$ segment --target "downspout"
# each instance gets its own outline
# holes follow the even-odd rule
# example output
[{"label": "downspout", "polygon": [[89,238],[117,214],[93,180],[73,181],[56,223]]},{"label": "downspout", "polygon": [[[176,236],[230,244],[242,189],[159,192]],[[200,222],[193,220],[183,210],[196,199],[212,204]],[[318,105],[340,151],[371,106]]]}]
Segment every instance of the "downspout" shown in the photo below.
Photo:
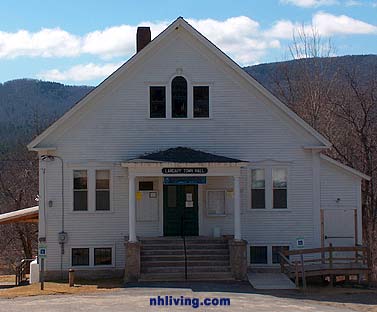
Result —
[{"label": "downspout", "polygon": [[59,159],[61,163],[61,200],[62,204],[61,217],[61,232],[58,233],[58,239],[60,246],[61,244],[60,265],[61,277],[63,280],[63,263],[64,245],[67,241],[67,233],[64,232],[65,207],[64,202],[64,163],[62,158],[58,156],[48,155],[42,155],[41,158],[43,160],[51,160],[51,161],[55,160],[55,158]]}]

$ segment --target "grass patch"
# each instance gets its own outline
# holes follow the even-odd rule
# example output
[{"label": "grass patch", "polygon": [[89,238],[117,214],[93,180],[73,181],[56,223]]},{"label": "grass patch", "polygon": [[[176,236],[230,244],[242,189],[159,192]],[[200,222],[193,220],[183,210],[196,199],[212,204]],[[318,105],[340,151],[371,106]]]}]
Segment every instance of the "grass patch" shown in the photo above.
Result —
[{"label": "grass patch", "polygon": [[15,284],[15,275],[0,275],[0,283],[5,282],[14,282]]},{"label": "grass patch", "polygon": [[68,282],[45,282],[44,286],[44,290],[40,290],[40,283],[35,284],[15,287],[9,288],[0,289],[0,298],[10,298],[30,296],[46,295],[69,294],[80,294],[100,292],[113,291],[119,289],[123,287],[123,281],[120,279],[103,279],[105,280],[82,281],[81,280],[76,283],[74,287],[69,287]]}]

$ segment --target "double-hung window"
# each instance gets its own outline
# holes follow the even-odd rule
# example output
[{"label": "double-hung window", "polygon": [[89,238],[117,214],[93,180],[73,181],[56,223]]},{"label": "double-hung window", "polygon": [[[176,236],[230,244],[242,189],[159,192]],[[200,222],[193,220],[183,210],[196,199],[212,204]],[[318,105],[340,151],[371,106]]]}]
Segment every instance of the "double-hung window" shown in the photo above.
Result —
[{"label": "double-hung window", "polygon": [[272,169],[273,191],[273,208],[278,209],[282,209],[287,208],[287,182],[288,173],[286,168],[274,168]]},{"label": "double-hung window", "polygon": [[266,208],[265,202],[265,170],[263,169],[253,169],[252,171],[251,192],[251,208],[256,209],[261,209]]},{"label": "double-hung window", "polygon": [[74,201],[73,210],[76,211],[87,211],[88,209],[88,179],[87,170],[74,170],[74,178],[73,176],[74,182]]},{"label": "double-hung window", "polygon": [[108,170],[96,170],[96,210],[99,211],[106,211],[110,210],[110,171]]}]

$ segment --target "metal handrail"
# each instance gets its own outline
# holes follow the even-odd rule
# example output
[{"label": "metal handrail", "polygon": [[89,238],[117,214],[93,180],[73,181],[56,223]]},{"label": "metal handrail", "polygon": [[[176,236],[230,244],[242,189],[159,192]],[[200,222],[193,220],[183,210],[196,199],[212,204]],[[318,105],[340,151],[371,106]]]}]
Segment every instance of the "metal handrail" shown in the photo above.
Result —
[{"label": "metal handrail", "polygon": [[26,274],[25,272],[28,265],[30,265],[31,262],[35,260],[36,259],[32,259],[24,258],[26,259],[22,259],[18,265],[16,267],[16,277],[15,282],[17,287],[18,286],[25,280],[26,280]]}]

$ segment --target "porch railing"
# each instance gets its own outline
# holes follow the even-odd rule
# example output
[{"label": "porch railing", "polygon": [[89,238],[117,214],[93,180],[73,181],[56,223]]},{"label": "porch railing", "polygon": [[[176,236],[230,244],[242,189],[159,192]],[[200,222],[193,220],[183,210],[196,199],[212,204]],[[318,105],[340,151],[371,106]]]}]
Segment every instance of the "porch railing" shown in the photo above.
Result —
[{"label": "porch railing", "polygon": [[296,286],[299,287],[299,280],[301,277],[303,286],[306,287],[306,277],[311,276],[325,276],[330,275],[332,283],[333,281],[333,276],[342,275],[367,274],[369,269],[367,263],[367,248],[363,246],[343,247],[335,247],[330,244],[329,247],[283,251],[279,253],[280,259],[281,272],[287,274],[290,278],[295,277]]},{"label": "porch railing", "polygon": [[30,273],[30,263],[36,259],[22,259],[16,268],[16,273],[15,282],[16,286],[18,286],[27,281],[26,275]]}]

